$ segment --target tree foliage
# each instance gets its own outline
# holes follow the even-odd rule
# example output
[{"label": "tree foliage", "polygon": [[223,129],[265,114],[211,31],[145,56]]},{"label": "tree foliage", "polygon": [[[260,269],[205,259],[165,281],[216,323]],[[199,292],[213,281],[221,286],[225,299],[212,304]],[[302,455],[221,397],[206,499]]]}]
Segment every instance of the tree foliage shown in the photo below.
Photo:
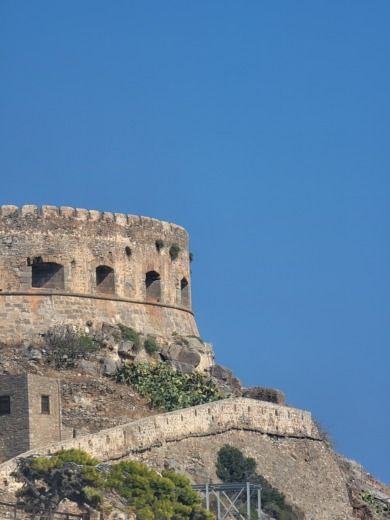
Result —
[{"label": "tree foliage", "polygon": [[105,494],[113,494],[118,497],[127,512],[134,512],[139,520],[211,520],[212,516],[201,507],[201,497],[192,488],[187,478],[172,471],[166,471],[161,475],[141,463],[134,461],[127,461],[109,466],[99,465],[99,461],[80,450],[63,450],[52,457],[32,457],[19,459],[15,477],[24,484],[18,494],[19,505],[23,506],[25,510],[37,514],[45,513],[49,515],[57,510],[61,502],[66,498],[82,505],[86,504],[101,510]]},{"label": "tree foliage", "polygon": [[80,504],[86,504],[96,507],[101,503],[102,495],[98,493],[92,494],[89,488],[95,488],[99,478],[99,474],[96,469],[97,461],[81,450],[73,450],[62,451],[50,458],[46,457],[31,457],[18,459],[16,471],[14,475],[18,481],[22,482],[22,488],[17,492],[18,502],[26,511],[34,513],[46,513],[48,517],[57,510],[60,503],[66,498]]},{"label": "tree foliage", "polygon": [[273,518],[277,520],[300,520],[300,514],[294,511],[289,504],[286,503],[284,495],[270,484],[265,478],[256,472],[256,461],[252,458],[244,456],[240,450],[232,446],[226,445],[218,451],[216,465],[216,472],[218,477],[224,482],[249,482],[261,485],[262,506],[263,510]]},{"label": "tree foliage", "polygon": [[141,395],[150,399],[150,403],[154,407],[162,408],[169,411],[184,408],[217,400],[224,397],[218,390],[212,381],[207,378],[200,373],[194,372],[183,374],[175,370],[167,364],[163,363],[159,363],[155,365],[141,362],[134,362],[136,363],[122,365],[118,370],[117,375],[117,381],[134,387]]},{"label": "tree foliage", "polygon": [[218,477],[224,482],[253,482],[256,478],[256,463],[253,458],[245,457],[240,450],[231,446],[227,445],[219,450],[216,465],[216,472]]}]

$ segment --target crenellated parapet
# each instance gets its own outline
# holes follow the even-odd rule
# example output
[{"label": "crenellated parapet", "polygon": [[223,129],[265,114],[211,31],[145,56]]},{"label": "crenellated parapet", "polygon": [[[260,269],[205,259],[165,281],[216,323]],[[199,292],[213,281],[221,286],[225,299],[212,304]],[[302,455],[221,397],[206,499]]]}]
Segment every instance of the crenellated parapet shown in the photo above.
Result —
[{"label": "crenellated parapet", "polygon": [[191,307],[190,257],[187,232],[180,226],[148,217],[59,206],[46,206],[26,205],[22,206],[2,205],[0,209],[0,309],[4,303],[5,319],[0,318],[0,336],[8,341],[42,332],[42,328],[59,323],[72,323],[83,324],[86,320],[122,321],[149,333],[165,335],[175,332],[185,334],[198,334]]},{"label": "crenellated parapet", "polygon": [[13,205],[0,205],[0,219],[8,220],[6,219],[24,218],[31,219],[35,218],[52,219],[62,218],[85,222],[86,221],[97,222],[101,221],[114,223],[123,226],[146,226],[150,228],[156,227],[158,229],[164,228],[167,230],[186,232],[184,228],[175,224],[149,217],[140,216],[129,214],[108,212],[63,206],[45,205],[41,206],[33,205],[24,205],[20,207]]}]

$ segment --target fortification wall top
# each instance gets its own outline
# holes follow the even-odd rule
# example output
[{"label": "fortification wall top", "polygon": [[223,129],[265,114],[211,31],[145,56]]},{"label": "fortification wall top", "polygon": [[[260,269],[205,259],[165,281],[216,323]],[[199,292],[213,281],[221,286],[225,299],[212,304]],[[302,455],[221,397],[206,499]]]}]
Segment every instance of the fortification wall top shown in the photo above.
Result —
[{"label": "fortification wall top", "polygon": [[[192,437],[203,437],[217,434],[232,430],[247,430],[280,437],[286,437],[316,439],[320,440],[317,430],[311,418],[310,412],[246,398],[232,398],[142,419],[124,425],[37,449],[21,455],[25,456],[34,454],[49,455],[62,449],[77,448],[82,449],[103,461],[118,460],[169,442],[173,442]],[[0,484],[15,486],[9,476],[16,466],[16,458],[0,465]]]},{"label": "fortification wall top", "polygon": [[77,222],[109,222],[117,224],[121,226],[140,226],[151,229],[156,228],[160,230],[164,229],[184,234],[187,238],[187,231],[181,226],[154,218],[129,214],[107,212],[62,206],[46,205],[40,206],[32,205],[24,205],[20,207],[13,205],[0,205],[0,220],[5,223],[12,224],[12,219],[57,219],[61,218],[68,219],[73,219]]}]

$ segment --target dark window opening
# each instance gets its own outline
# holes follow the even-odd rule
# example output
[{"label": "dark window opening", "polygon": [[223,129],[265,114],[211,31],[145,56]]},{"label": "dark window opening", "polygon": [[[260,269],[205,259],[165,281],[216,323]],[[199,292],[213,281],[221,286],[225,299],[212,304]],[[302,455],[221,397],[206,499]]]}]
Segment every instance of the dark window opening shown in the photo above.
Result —
[{"label": "dark window opening", "polygon": [[180,281],[181,299],[181,305],[188,307],[190,302],[189,293],[189,286],[188,282],[186,278],[182,278],[181,283]]},{"label": "dark window opening", "polygon": [[64,267],[60,264],[52,262],[43,262],[41,256],[33,259],[32,266],[32,287],[38,288],[59,289],[64,289]]},{"label": "dark window opening", "polygon": [[9,415],[11,412],[11,403],[10,396],[8,395],[2,395],[4,396],[0,396],[0,416],[3,415]]},{"label": "dark window opening", "polygon": [[98,266],[96,269],[96,287],[98,292],[110,294],[115,294],[115,276],[114,271],[111,267],[105,266]]},{"label": "dark window opening", "polygon": [[161,281],[159,273],[154,271],[146,272],[145,280],[146,296],[147,300],[154,301],[160,301],[161,293]]},{"label": "dark window opening", "polygon": [[50,400],[49,396],[45,395],[42,395],[41,398],[41,413],[44,414],[50,414]]}]

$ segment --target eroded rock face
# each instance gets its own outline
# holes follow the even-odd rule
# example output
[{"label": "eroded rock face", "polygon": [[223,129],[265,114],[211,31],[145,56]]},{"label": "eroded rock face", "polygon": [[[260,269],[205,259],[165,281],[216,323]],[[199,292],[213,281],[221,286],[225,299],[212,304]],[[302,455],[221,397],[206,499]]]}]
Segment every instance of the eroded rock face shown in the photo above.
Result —
[{"label": "eroded rock face", "polygon": [[134,348],[135,347],[134,342],[126,340],[120,342],[118,348],[118,353],[121,358],[128,359],[135,359],[135,355]]},{"label": "eroded rock face", "polygon": [[271,388],[259,387],[250,387],[252,388],[247,388],[243,390],[243,397],[245,397],[265,401],[271,402],[276,404],[285,405],[285,396],[283,392],[279,390]]},{"label": "eroded rock face", "polygon": [[[80,335],[92,339],[97,348],[92,352],[82,352],[73,359],[69,358],[69,353],[64,350],[63,361],[63,367],[78,369],[83,373],[113,376],[121,364],[136,361],[150,362],[167,361],[178,370],[185,372],[195,370],[206,373],[213,367],[214,355],[211,345],[194,336],[180,336],[176,334],[168,338],[160,336],[150,336],[138,331],[133,331],[138,337],[137,341],[130,339],[124,335],[121,326],[103,322],[94,324],[88,320],[88,326],[78,327],[67,325],[59,325],[51,329],[34,343],[23,346],[20,350],[20,356],[23,357],[34,365],[58,363],[58,353],[53,359],[53,348],[58,346],[57,338],[62,338],[69,334],[74,338]],[[145,342],[152,337],[157,347],[156,352],[148,353],[145,347]]]},{"label": "eroded rock face", "polygon": [[387,520],[390,516],[390,487],[380,482],[370,474],[357,462],[346,458],[337,454],[339,465],[345,476],[350,499],[354,512],[354,517],[363,520]]},{"label": "eroded rock face", "polygon": [[218,481],[215,471],[215,466],[218,450],[225,445],[231,445],[240,449],[246,456],[253,457],[257,463],[257,472],[262,475],[275,487],[285,495],[289,503],[303,511],[306,520],[353,520],[353,512],[349,500],[345,477],[340,469],[334,454],[323,442],[316,440],[272,437],[249,431],[232,431],[210,436],[188,438],[153,448],[135,457],[160,471],[165,467],[172,468],[187,475],[196,483],[213,482]]},{"label": "eroded rock face", "polygon": [[173,365],[180,366],[182,364],[190,366],[199,371],[204,372],[209,370],[213,364],[214,356],[211,344],[203,342],[200,338],[191,336],[173,336],[171,341],[164,342],[161,347],[161,355],[163,359],[173,362]]},{"label": "eroded rock face", "polygon": [[231,370],[218,364],[214,365],[210,368],[210,374],[216,383],[218,387],[221,391],[227,395],[233,395],[237,396],[242,395],[242,391],[241,384],[238,378],[236,378]]},{"label": "eroded rock face", "polygon": [[[122,337],[121,328],[117,325],[103,323],[101,326],[97,325],[93,328],[89,328],[90,334],[99,339],[102,345],[103,349],[102,353],[109,351],[108,357],[117,362],[119,367],[122,362],[141,361],[151,361],[155,362],[160,360],[167,361],[178,370],[185,372],[196,370],[202,372],[208,372],[214,364],[214,355],[211,344],[207,343],[195,336],[180,336],[174,333],[170,338],[159,336],[152,336],[157,346],[157,351],[152,354],[148,354],[143,347],[145,342],[150,336],[139,333],[139,340],[138,344],[131,340]],[[110,376],[113,370],[104,368],[102,372]],[[107,364],[105,358],[103,362],[103,368]],[[110,367],[113,363],[109,363]]]}]

